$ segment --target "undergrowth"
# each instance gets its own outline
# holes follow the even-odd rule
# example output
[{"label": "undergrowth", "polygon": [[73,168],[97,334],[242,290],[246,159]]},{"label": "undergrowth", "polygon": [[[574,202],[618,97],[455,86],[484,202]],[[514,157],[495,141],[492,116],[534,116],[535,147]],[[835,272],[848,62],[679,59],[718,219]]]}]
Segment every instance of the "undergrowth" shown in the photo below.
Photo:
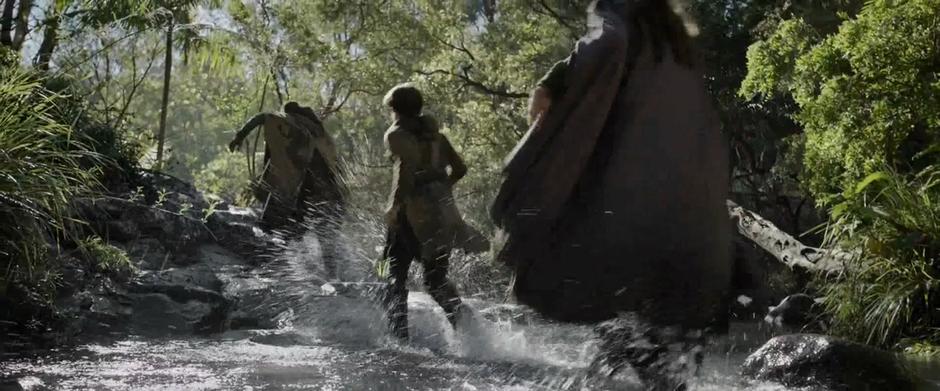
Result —
[{"label": "undergrowth", "polygon": [[[125,139],[122,133],[97,120],[67,79],[50,79],[41,74],[7,64],[0,67],[0,141],[0,220],[5,221],[0,227],[0,299],[15,284],[49,300],[55,291],[62,263],[57,254],[60,248],[82,243],[73,237],[73,229],[85,224],[75,218],[72,208],[75,199],[94,196],[103,190],[105,182],[125,184],[135,176],[140,149]],[[97,267],[106,269],[119,266],[110,262],[114,257],[105,257]]]},{"label": "undergrowth", "polygon": [[898,348],[909,344],[927,346],[940,344],[940,234],[940,168],[931,166],[916,174],[902,174],[888,170],[871,175],[843,195],[842,200],[832,210],[832,220],[827,231],[828,244],[860,250],[860,256],[846,266],[846,270],[835,276],[821,276],[818,282],[826,298],[825,307],[832,318],[834,332],[852,339],[887,348]]},{"label": "undergrowth", "polygon": [[0,68],[0,107],[4,108],[0,113],[0,217],[6,223],[0,226],[0,295],[4,295],[9,284],[15,281],[43,292],[52,292],[55,270],[50,269],[49,239],[61,232],[69,218],[69,205],[74,198],[94,191],[98,185],[98,171],[82,162],[100,162],[100,156],[90,149],[85,141],[74,133],[71,127],[56,119],[54,115],[61,97],[45,89],[39,79],[17,68]]},{"label": "undergrowth", "polygon": [[135,266],[125,251],[106,242],[100,236],[91,236],[78,242],[80,250],[86,258],[92,261],[94,267],[100,272],[115,275],[127,275],[136,270]]}]

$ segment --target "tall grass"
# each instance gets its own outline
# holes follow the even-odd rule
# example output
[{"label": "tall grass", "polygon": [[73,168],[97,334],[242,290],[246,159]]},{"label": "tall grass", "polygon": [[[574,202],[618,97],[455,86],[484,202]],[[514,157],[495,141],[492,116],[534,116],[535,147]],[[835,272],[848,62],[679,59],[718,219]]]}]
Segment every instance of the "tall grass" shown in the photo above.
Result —
[{"label": "tall grass", "polygon": [[5,295],[11,283],[16,282],[41,292],[49,292],[55,281],[56,269],[49,266],[48,238],[57,235],[67,222],[69,205],[75,197],[86,194],[97,187],[97,168],[86,163],[101,160],[73,131],[71,125],[57,118],[56,113],[61,113],[57,105],[64,98],[45,89],[40,78],[14,67],[0,68],[0,163],[0,228],[0,295]]},{"label": "tall grass", "polygon": [[873,174],[845,193],[842,201],[832,209],[832,220],[827,231],[827,243],[861,250],[861,256],[839,276],[823,276],[820,285],[826,297],[825,307],[833,317],[833,331],[857,340],[885,347],[893,347],[907,340],[940,344],[940,258],[940,168],[930,166],[914,176],[888,171]]}]

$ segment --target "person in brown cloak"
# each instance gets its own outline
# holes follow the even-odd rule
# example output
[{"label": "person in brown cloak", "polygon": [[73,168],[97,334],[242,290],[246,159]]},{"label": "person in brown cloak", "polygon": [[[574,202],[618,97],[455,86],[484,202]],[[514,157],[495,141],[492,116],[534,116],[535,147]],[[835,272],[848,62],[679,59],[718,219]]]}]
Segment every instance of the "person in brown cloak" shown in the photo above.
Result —
[{"label": "person in brown cloak", "polygon": [[345,186],[342,179],[336,149],[334,142],[313,110],[294,102],[287,102],[282,113],[260,113],[251,118],[241,129],[229,145],[231,151],[238,149],[248,135],[258,127],[262,127],[265,144],[263,170],[253,184],[254,196],[264,207],[260,223],[263,228],[283,234],[289,238],[300,236],[311,226],[319,239],[327,274],[332,278],[336,278],[337,238],[345,211]]},{"label": "person in brown cloak", "polygon": [[467,172],[467,168],[446,137],[438,131],[437,121],[428,115],[422,115],[423,97],[417,89],[405,83],[390,89],[383,102],[393,110],[394,123],[383,136],[394,163],[392,188],[386,213],[387,235],[384,255],[389,262],[390,282],[382,302],[386,306],[391,334],[401,339],[408,339],[407,300],[407,279],[412,260],[417,259],[421,262],[424,273],[424,283],[429,293],[444,310],[450,323],[456,327],[458,314],[465,309],[455,287],[447,278],[450,252],[462,241],[467,228],[457,209],[451,189]]},{"label": "person in brown cloak", "polygon": [[[556,64],[533,92],[530,115],[534,123],[506,161],[503,181],[490,213],[506,239],[497,256],[515,271],[513,291],[517,299],[551,319],[573,322],[601,322],[627,312],[657,329],[668,327],[681,333],[721,324],[726,315],[725,304],[731,276],[730,224],[725,202],[729,189],[726,146],[699,68],[695,65],[685,25],[666,0],[596,0],[589,10],[588,33],[579,40],[568,58]],[[634,366],[650,365],[633,359],[646,354],[623,353]],[[602,337],[621,338],[624,333],[602,331]]]}]

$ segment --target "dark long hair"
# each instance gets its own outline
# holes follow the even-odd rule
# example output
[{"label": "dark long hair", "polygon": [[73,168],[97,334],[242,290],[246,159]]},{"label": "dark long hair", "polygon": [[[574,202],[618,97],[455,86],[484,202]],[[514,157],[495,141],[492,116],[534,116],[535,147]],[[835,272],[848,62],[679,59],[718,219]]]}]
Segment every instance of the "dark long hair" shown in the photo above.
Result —
[{"label": "dark long hair", "polygon": [[690,67],[694,66],[695,58],[692,42],[682,17],[673,9],[668,0],[594,0],[588,10],[589,18],[596,18],[601,19],[600,12],[608,12],[619,16],[626,24],[630,41],[628,47],[628,63],[631,63],[642,50],[645,42],[651,42],[654,56],[656,62],[662,62],[665,47],[670,48],[675,62]]}]

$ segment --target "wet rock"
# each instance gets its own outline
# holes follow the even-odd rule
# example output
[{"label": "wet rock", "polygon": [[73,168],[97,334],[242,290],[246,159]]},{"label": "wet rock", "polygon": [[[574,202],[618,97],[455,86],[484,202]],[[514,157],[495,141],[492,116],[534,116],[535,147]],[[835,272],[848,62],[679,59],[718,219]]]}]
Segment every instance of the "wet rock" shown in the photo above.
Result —
[{"label": "wet rock", "polygon": [[250,338],[251,341],[260,344],[284,347],[293,346],[314,346],[318,341],[315,337],[292,332],[288,332],[286,333],[263,334],[254,336]]},{"label": "wet rock", "polygon": [[787,330],[798,331],[819,331],[823,328],[820,321],[821,313],[819,305],[816,299],[808,295],[802,294],[794,294],[786,297],[776,306],[770,307],[769,312],[764,319],[764,321],[774,327]]},{"label": "wet rock", "polygon": [[164,202],[183,203],[189,203],[194,205],[194,207],[203,208],[208,205],[201,193],[191,184],[180,179],[164,173],[148,171],[141,174],[140,178],[140,182],[145,183],[144,194],[146,201],[153,203],[160,201],[161,193]]},{"label": "wet rock", "polygon": [[137,222],[141,236],[157,239],[167,248],[173,249],[175,253],[184,252],[188,249],[198,244],[211,241],[211,236],[203,223],[198,218],[180,213],[182,206],[176,205],[149,206],[133,205],[122,215],[121,219]]},{"label": "wet rock", "polygon": [[63,282],[57,291],[55,308],[41,300],[18,300],[14,303],[0,302],[0,321],[9,322],[6,326],[0,324],[0,353],[16,343],[26,350],[42,334],[51,334],[54,340],[62,336],[96,336],[126,332],[130,328],[155,335],[204,333],[222,331],[232,322],[240,327],[264,328],[277,326],[263,319],[264,312],[243,310],[233,314],[247,279],[238,277],[257,262],[251,263],[245,259],[270,250],[270,238],[254,226],[258,215],[251,209],[230,207],[217,200],[211,205],[192,185],[163,174],[144,172],[135,183],[111,189],[120,192],[106,196],[73,200],[73,216],[89,224],[74,224],[74,238],[81,239],[94,235],[125,251],[136,269],[123,276],[113,270],[103,273],[94,266],[99,263],[76,250],[77,243],[63,242],[49,248],[60,252],[50,252],[63,267]]},{"label": "wet rock", "polygon": [[110,220],[105,223],[105,231],[99,235],[111,242],[127,242],[139,238],[141,235],[136,221],[120,219],[122,220]]},{"label": "wet rock", "polygon": [[248,208],[229,207],[224,209],[217,210],[210,215],[207,220],[207,226],[218,243],[224,243],[228,249],[241,255],[253,257],[270,251],[271,239],[264,231],[257,227],[259,217],[254,209]]},{"label": "wet rock", "polygon": [[59,333],[64,337],[69,338],[79,336],[87,337],[95,335],[107,335],[122,330],[127,319],[131,314],[130,300],[126,296],[122,287],[113,280],[104,275],[96,273],[90,273],[76,268],[75,274],[80,272],[84,279],[80,282],[73,282],[74,286],[69,288],[69,294],[60,291],[59,297],[56,301],[56,307],[61,309],[63,317],[69,320]]},{"label": "wet rock", "polygon": [[255,226],[259,218],[257,212],[251,208],[246,208],[229,206],[228,208],[216,210],[209,218],[209,223],[214,226],[222,227],[229,226],[239,226],[251,228]]},{"label": "wet rock", "polygon": [[161,270],[173,265],[174,256],[165,248],[159,240],[152,238],[142,238],[140,239],[131,241],[123,245],[117,245],[121,248],[126,251],[127,255],[136,266],[142,270]]},{"label": "wet rock", "polygon": [[[133,300],[133,320],[138,323],[138,318],[145,319],[153,323],[146,327],[141,328],[142,323],[137,325],[140,332],[152,332],[163,331],[175,334],[219,332],[225,329],[232,302],[221,293],[224,284],[206,265],[198,265],[193,267],[145,273],[132,283],[128,288]],[[160,317],[162,312],[166,317]]]},{"label": "wet rock", "polygon": [[0,380],[0,391],[24,391],[25,389],[20,385],[18,381],[12,380]]},{"label": "wet rock", "polygon": [[288,310],[291,304],[289,300],[279,300],[276,293],[272,290],[268,288],[247,288],[241,290],[236,303],[236,309],[231,315],[230,327],[232,330],[255,329],[273,329],[278,327],[276,319],[278,315]]},{"label": "wet rock", "polygon": [[133,306],[134,312],[129,324],[131,331],[137,334],[149,336],[184,335],[208,331],[206,323],[212,320],[215,310],[211,304],[204,302],[192,300],[181,303],[164,294],[154,293],[130,294],[134,302]]},{"label": "wet rock", "polygon": [[277,326],[272,320],[259,318],[256,314],[252,314],[244,311],[236,311],[230,315],[229,326],[229,330],[264,330],[275,329]]},{"label": "wet rock", "polygon": [[854,343],[828,336],[815,334],[792,334],[773,338],[746,359],[742,367],[743,376],[756,380],[777,382],[789,387],[809,387],[813,389],[832,390],[886,390],[899,391],[914,390],[916,381],[910,371],[897,355],[860,344]]},{"label": "wet rock", "polygon": [[[129,291],[136,293],[165,293],[169,291],[210,291],[218,295],[222,288],[222,282],[210,267],[201,264],[188,267],[174,268],[158,271],[144,271],[129,285]],[[184,296],[183,300],[196,299]]]},{"label": "wet rock", "polygon": [[84,267],[80,266],[79,262],[73,258],[65,261],[66,265],[63,269],[61,275],[61,284],[59,288],[59,294],[66,296],[72,295],[88,284],[89,275],[90,273]]},{"label": "wet rock", "polygon": [[[144,328],[142,332],[171,332],[175,334],[220,332],[232,325],[239,328],[266,328],[267,324],[259,317],[248,311],[232,312],[240,307],[239,299],[245,292],[246,279],[241,277],[248,264],[245,259],[218,245],[208,244],[197,247],[186,259],[190,266],[143,272],[127,287],[133,299],[134,318],[141,316],[157,323],[149,327]],[[161,324],[159,315],[162,311],[167,314],[167,321]],[[163,296],[159,300],[154,295]]]},{"label": "wet rock", "polygon": [[133,313],[130,304],[130,299],[126,297],[112,296],[99,296],[83,295],[82,299],[85,310],[81,312],[72,332],[78,334],[82,334],[87,336],[96,335],[105,335],[119,332],[123,330],[126,324],[127,320]]},{"label": "wet rock", "polygon": [[106,222],[120,217],[127,207],[125,200],[118,197],[101,197],[97,198],[86,198],[76,199],[73,203],[73,211],[86,221],[93,222]]}]

